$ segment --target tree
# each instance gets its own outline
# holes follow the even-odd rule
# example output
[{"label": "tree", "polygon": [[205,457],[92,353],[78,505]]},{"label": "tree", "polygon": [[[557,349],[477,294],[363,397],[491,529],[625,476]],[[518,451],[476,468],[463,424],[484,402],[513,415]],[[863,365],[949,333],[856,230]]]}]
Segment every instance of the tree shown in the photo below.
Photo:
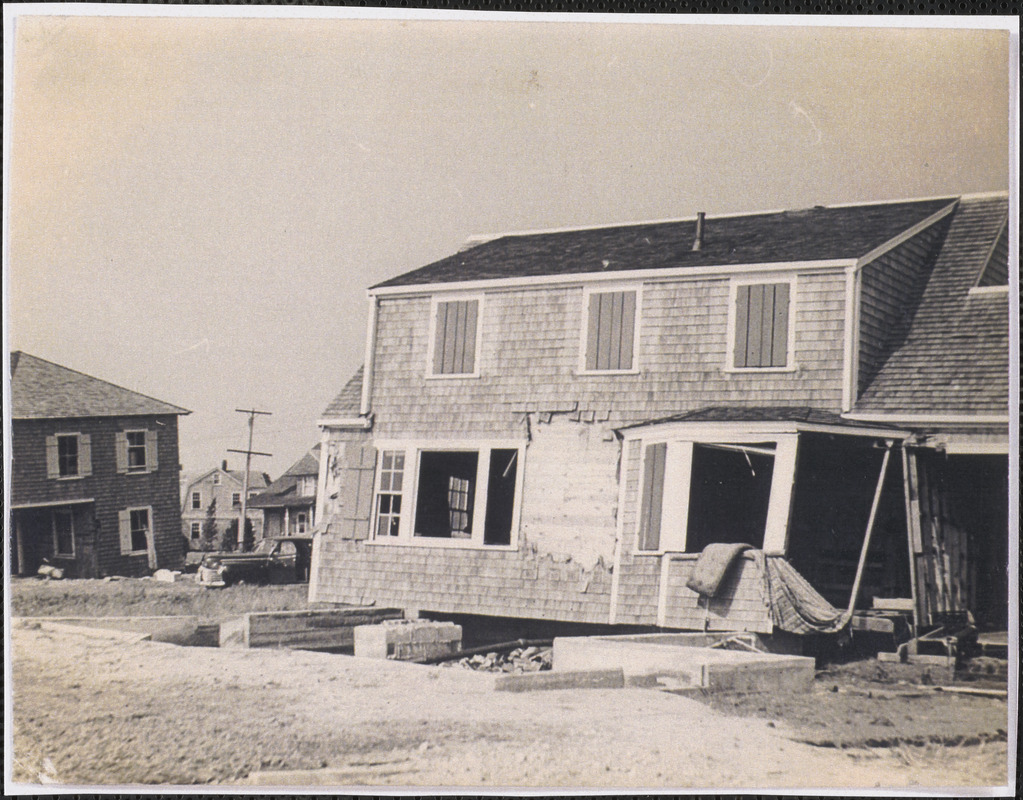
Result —
[{"label": "tree", "polygon": [[201,528],[200,548],[204,551],[211,551],[216,547],[219,531],[215,515],[216,513],[216,498],[214,498],[207,507],[205,519]]},{"label": "tree", "polygon": [[[233,519],[228,525],[225,531],[223,539],[225,546],[222,548],[226,551],[233,551],[237,546],[238,519]],[[247,518],[246,521],[243,541],[241,550],[244,552],[251,552],[254,547],[254,526],[252,520]]]}]

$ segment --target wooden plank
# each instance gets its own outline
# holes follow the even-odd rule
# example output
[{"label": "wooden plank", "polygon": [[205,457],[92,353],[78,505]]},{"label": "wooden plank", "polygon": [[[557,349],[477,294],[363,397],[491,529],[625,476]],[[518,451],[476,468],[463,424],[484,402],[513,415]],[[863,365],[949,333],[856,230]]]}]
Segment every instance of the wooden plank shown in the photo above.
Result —
[{"label": "wooden plank", "polygon": [[464,342],[463,371],[467,373],[475,372],[476,343],[478,334],[479,308],[479,301],[474,300],[466,302],[466,322]]},{"label": "wooden plank", "polygon": [[750,307],[749,312],[749,335],[747,347],[746,366],[753,367],[762,366],[762,334],[764,287],[760,285],[749,286]]},{"label": "wooden plank", "polygon": [[774,308],[774,284],[765,284],[761,287],[762,293],[762,300],[760,340],[760,360],[756,366],[769,366],[771,363],[773,348]]},{"label": "wooden plank", "polygon": [[597,369],[604,370],[608,369],[610,362],[610,345],[611,311],[612,299],[609,293],[599,293],[598,337],[597,350]]},{"label": "wooden plank", "polygon": [[774,321],[773,325],[771,358],[770,365],[774,367],[781,367],[786,366],[788,345],[789,283],[775,284]]},{"label": "wooden plank", "polygon": [[736,312],[735,349],[733,367],[747,367],[747,358],[749,323],[749,285],[739,285],[736,291]]},{"label": "wooden plank", "polygon": [[401,619],[403,615],[401,609],[369,607],[353,607],[351,608],[304,611],[267,612],[253,612],[221,624],[220,643],[222,647],[236,646],[252,648],[267,647],[288,647],[318,649],[353,646],[353,628],[359,625],[375,624],[387,619]]},{"label": "wooden plank", "polygon": [[627,292],[623,294],[624,300],[622,318],[622,340],[620,362],[620,369],[633,369],[635,327],[637,299],[637,292]]},{"label": "wooden plank", "polygon": [[598,351],[598,341],[600,314],[600,295],[595,293],[589,296],[587,340],[586,361],[585,365],[587,370],[593,370],[597,369]]},{"label": "wooden plank", "polygon": [[608,348],[608,369],[621,369],[622,312],[623,292],[614,292],[609,295],[610,301],[610,326]]},{"label": "wooden plank", "polygon": [[451,373],[464,373],[463,367],[466,303],[462,301],[456,301],[449,304],[453,310],[454,324],[453,337],[450,343],[451,351]]}]

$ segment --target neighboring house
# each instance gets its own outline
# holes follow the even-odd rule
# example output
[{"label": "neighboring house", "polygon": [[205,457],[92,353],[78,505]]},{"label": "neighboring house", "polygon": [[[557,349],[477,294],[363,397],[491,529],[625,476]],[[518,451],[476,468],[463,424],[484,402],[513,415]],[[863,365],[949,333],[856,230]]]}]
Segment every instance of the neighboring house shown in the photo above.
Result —
[{"label": "neighboring house", "polygon": [[[982,625],[1005,625],[1008,485],[1008,202],[1005,194],[863,204],[499,236],[371,288],[366,364],[324,412],[318,514],[310,599],[333,602],[376,602],[433,612],[696,629],[775,631],[765,564],[798,572],[838,609],[848,606],[866,530],[872,530],[857,606],[912,604],[920,626],[938,622],[941,612],[969,610]],[[710,543],[748,543],[761,552],[742,556],[718,595],[707,597],[686,588],[697,557]]]},{"label": "neighboring house", "polygon": [[69,577],[99,577],[109,575],[143,575],[156,568],[178,568],[183,560],[178,493],[178,417],[189,411],[16,350],[11,353],[11,561],[13,574],[33,575],[45,558]]},{"label": "neighboring house", "polygon": [[291,467],[265,491],[252,497],[249,504],[252,509],[261,509],[263,513],[263,537],[280,536],[307,535],[311,533],[315,520],[316,493],[319,468],[320,444],[317,444]]},{"label": "neighboring house", "polygon": [[[219,534],[240,517],[244,478],[244,470],[228,470],[227,462],[223,461],[220,467],[209,470],[197,476],[185,486],[181,500],[181,529],[192,549],[198,549],[201,538],[202,526],[207,517],[207,511],[211,503],[215,501],[215,518]],[[248,496],[249,500],[270,486],[270,477],[264,472],[250,471],[249,475]],[[260,510],[250,508],[247,502],[246,516],[253,524],[255,540],[262,539],[263,515]],[[219,535],[215,545],[219,546]]]}]

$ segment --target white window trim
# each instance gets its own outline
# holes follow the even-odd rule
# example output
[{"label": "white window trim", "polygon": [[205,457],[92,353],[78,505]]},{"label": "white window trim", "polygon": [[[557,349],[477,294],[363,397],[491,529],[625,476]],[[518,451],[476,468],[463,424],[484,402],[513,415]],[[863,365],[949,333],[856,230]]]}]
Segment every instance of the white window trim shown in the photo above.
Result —
[{"label": "white window trim", "polygon": [[[202,491],[193,491],[189,493],[189,510],[202,510],[203,506],[202,501]],[[198,495],[199,503],[197,507],[195,504],[195,496]]]},{"label": "white window trim", "polygon": [[[524,478],[525,441],[517,440],[379,440],[373,443],[377,451],[377,461],[374,483],[370,538],[364,543],[371,546],[393,547],[397,546],[505,551],[517,551]],[[471,539],[449,539],[437,537],[416,537],[412,529],[418,500],[420,457],[422,453],[440,451],[475,452],[479,454],[473,509],[482,509],[483,513],[474,513]],[[508,545],[483,544],[489,477],[490,451],[495,449],[517,450],[517,455],[515,496],[513,500],[510,541]],[[399,451],[405,454],[405,467],[402,486],[402,508],[397,536],[376,537],[379,505],[377,499],[383,451]]]},{"label": "white window trim", "polygon": [[[58,450],[58,473],[53,479],[60,481],[70,481],[83,479],[85,476],[82,470],[82,432],[59,431],[53,434]],[[76,463],[77,469],[75,474],[63,475],[59,475],[59,441],[61,437],[76,437]]]},{"label": "white window trim", "polygon": [[[231,508],[240,508],[241,506],[242,492],[231,492]],[[249,497],[253,497],[253,493],[250,492]],[[235,499],[237,496],[237,502]]]},{"label": "white window trim", "polygon": [[[787,373],[799,370],[795,360],[795,319],[798,284],[797,275],[779,273],[753,276],[733,277],[729,283],[728,317],[726,337],[726,357],[723,373]],[[735,361],[737,310],[737,290],[743,286],[789,283],[789,301],[786,362],[785,367],[735,367]]]},{"label": "white window trim", "polygon": [[[429,326],[429,341],[425,374],[427,380],[458,380],[479,378],[481,374],[480,369],[480,363],[484,307],[484,293],[447,293],[432,295]],[[443,303],[477,301],[477,310],[474,361],[474,371],[470,373],[434,373],[435,354],[437,342],[437,324],[438,306]]]},{"label": "white window trim", "polygon": [[[634,556],[699,555],[685,552],[691,487],[693,446],[697,444],[743,444],[774,443],[775,451],[767,518],[765,524],[763,550],[769,554],[784,554],[787,548],[789,523],[795,475],[798,434],[776,434],[760,435],[745,433],[732,433],[708,432],[687,434],[683,437],[673,436],[653,436],[641,439],[639,483],[636,495],[636,518],[633,532]],[[639,550],[642,493],[648,445],[667,442],[659,546],[657,550]],[[676,482],[677,488],[668,489],[669,479]]]},{"label": "white window trim", "polygon": [[[54,556],[60,558],[76,558],[75,534],[74,515],[73,510],[67,509],[54,509],[51,513],[51,522],[53,537]],[[57,516],[67,514],[70,521],[71,529],[71,553],[60,553],[57,532]]]},{"label": "white window trim", "polygon": [[[201,523],[197,522],[191,522],[189,531],[190,539],[197,540],[201,539],[202,535],[202,530]],[[195,530],[198,526],[198,532]]]},{"label": "white window trim", "polygon": [[[639,374],[641,361],[640,334],[642,329],[643,283],[629,282],[630,283],[589,284],[582,286],[582,293],[579,342],[579,352],[576,371],[577,376],[606,376]],[[589,326],[589,304],[591,295],[613,293],[618,292],[636,292],[636,305],[633,336],[633,361],[632,368],[625,370],[590,370],[586,368],[586,361]]]},{"label": "white window trim", "polygon": [[[125,474],[132,475],[149,474],[149,466],[150,455],[148,451],[148,433],[146,429],[127,429],[123,430],[125,446]],[[128,440],[129,434],[142,434],[143,439],[144,461],[141,468],[137,467],[133,468],[130,464],[130,456],[131,446]]]},{"label": "white window trim", "polygon": [[154,526],[152,506],[134,506],[123,509],[128,513],[129,523],[129,531],[130,529],[130,519],[132,511],[147,511],[148,524],[147,541],[147,547],[140,550],[131,550],[120,553],[123,555],[144,555],[149,553],[153,548]]}]

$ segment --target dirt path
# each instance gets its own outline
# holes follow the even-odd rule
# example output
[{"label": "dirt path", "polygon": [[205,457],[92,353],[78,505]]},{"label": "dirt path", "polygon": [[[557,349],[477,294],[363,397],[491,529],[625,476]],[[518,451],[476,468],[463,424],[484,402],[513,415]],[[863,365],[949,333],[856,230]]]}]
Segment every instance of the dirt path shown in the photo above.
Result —
[{"label": "dirt path", "polygon": [[692,788],[850,788],[999,785],[1006,782],[1005,743],[956,748],[906,748],[878,751],[839,751],[795,743],[766,721],[725,717],[690,699],[651,690],[571,690],[517,694],[493,692],[493,675],[296,651],[232,651],[149,643],[129,644],[16,628],[12,630],[14,753],[14,778],[38,784],[40,777],[79,785],[151,783],[178,784],[245,782],[252,772],[272,770],[331,770],[330,781],[342,786],[422,786]]}]

